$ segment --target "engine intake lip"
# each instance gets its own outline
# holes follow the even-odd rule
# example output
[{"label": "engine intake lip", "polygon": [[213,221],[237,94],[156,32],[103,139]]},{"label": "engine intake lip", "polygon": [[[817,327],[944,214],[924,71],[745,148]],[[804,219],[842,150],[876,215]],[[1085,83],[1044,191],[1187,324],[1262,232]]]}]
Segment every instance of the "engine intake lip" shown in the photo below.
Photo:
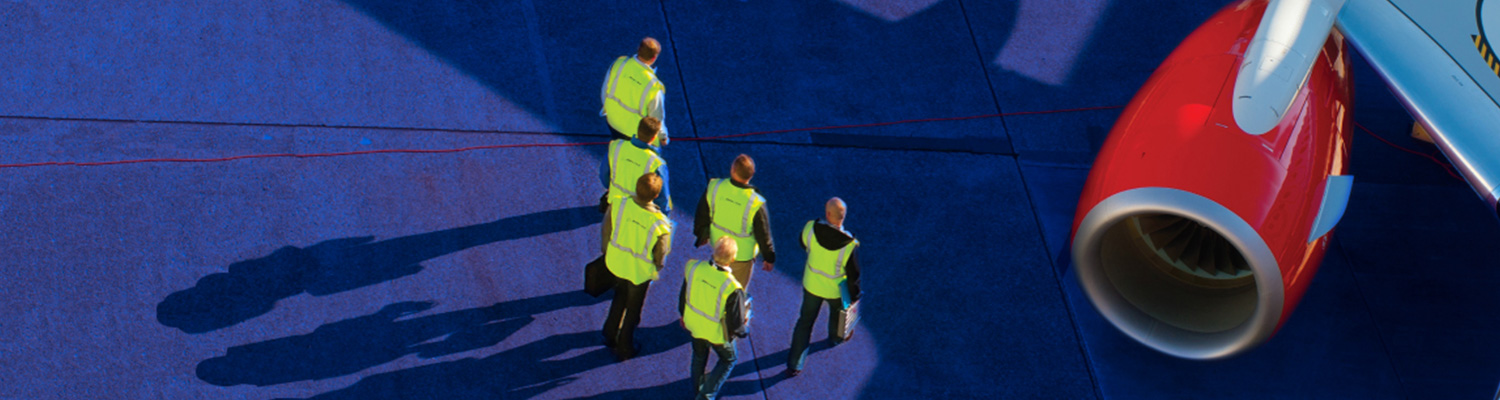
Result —
[{"label": "engine intake lip", "polygon": [[[1203,196],[1173,188],[1148,187],[1128,190],[1112,195],[1093,207],[1080,223],[1072,243],[1072,257],[1078,281],[1094,306],[1118,329],[1139,342],[1157,350],[1180,358],[1204,360],[1225,358],[1250,349],[1270,338],[1277,327],[1284,305],[1282,274],[1274,255],[1255,229],[1227,208]],[[1185,329],[1157,318],[1133,304],[1111,278],[1110,268],[1123,268],[1106,265],[1103,254],[1106,240],[1112,229],[1133,217],[1145,214],[1167,214],[1193,220],[1216,232],[1236,248],[1248,263],[1253,273],[1254,307],[1242,321],[1226,329],[1211,331]],[[1153,311],[1161,315],[1164,311],[1158,308]]]}]

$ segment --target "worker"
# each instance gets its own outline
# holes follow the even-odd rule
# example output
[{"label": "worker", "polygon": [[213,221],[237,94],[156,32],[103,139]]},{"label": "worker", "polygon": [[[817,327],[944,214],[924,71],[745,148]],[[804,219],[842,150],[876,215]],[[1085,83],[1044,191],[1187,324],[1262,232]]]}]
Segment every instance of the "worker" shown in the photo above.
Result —
[{"label": "worker", "polygon": [[662,186],[662,178],[654,173],[643,175],[637,179],[635,194],[632,199],[611,204],[610,219],[604,220],[604,252],[607,269],[616,277],[614,298],[603,328],[604,345],[613,349],[617,359],[623,361],[633,358],[640,350],[633,340],[633,334],[641,319],[640,315],[651,281],[656,280],[670,250],[671,223],[652,201],[657,197]]},{"label": "worker", "polygon": [[786,374],[795,377],[802,371],[808,348],[813,325],[821,310],[823,303],[827,303],[830,309],[829,328],[829,339],[834,346],[850,339],[841,332],[843,311],[860,297],[860,270],[857,254],[859,243],[843,226],[847,212],[847,205],[840,199],[834,196],[825,205],[825,219],[809,221],[801,233],[801,244],[808,253],[806,268],[803,275],[804,294],[799,316],[793,332]]},{"label": "worker", "polygon": [[605,188],[606,192],[600,200],[599,209],[607,214],[610,205],[633,196],[633,187],[640,176],[650,173],[654,173],[662,178],[661,195],[654,201],[664,214],[669,214],[673,208],[670,198],[669,178],[667,165],[658,148],[649,144],[655,138],[659,136],[662,125],[658,119],[649,116],[638,120],[634,131],[638,132],[636,137],[611,140],[606,155],[600,166],[600,179]]},{"label": "worker", "polygon": [[729,179],[713,179],[709,181],[704,195],[697,206],[694,222],[695,245],[699,247],[725,236],[734,237],[740,250],[735,260],[730,265],[738,282],[748,288],[751,279],[753,259],[759,254],[763,256],[763,270],[772,271],[776,259],[766,201],[750,183],[755,171],[754,161],[747,155],[741,154],[733,160]]},{"label": "worker", "polygon": [[[747,336],[746,328],[749,322],[748,304],[743,288],[734,278],[728,265],[735,257],[737,250],[736,241],[726,236],[716,242],[711,261],[689,260],[685,268],[685,280],[679,296],[679,309],[681,313],[683,327],[689,331],[692,337],[692,351],[691,378],[697,399],[711,400],[716,397],[737,359],[736,339]],[[717,354],[718,360],[712,371],[705,376],[710,348]]]},{"label": "worker", "polygon": [[[614,139],[630,139],[631,130],[637,126],[637,122],[647,116],[653,117],[660,121],[665,121],[664,102],[664,87],[656,75],[653,65],[661,51],[661,47],[658,41],[647,36],[641,42],[634,57],[619,56],[608,71],[601,89],[602,108],[599,114],[604,117]],[[645,141],[655,146],[665,146],[670,140],[666,127],[662,127],[660,135],[655,139]]]}]

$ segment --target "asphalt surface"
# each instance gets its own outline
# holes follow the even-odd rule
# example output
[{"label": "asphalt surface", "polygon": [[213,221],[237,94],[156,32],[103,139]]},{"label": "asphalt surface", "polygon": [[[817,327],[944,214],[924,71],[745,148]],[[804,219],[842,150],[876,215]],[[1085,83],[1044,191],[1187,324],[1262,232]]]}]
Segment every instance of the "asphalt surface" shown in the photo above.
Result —
[{"label": "asphalt surface", "polygon": [[[1467,186],[1432,163],[1355,132],[1351,160],[1356,182],[1348,211],[1304,300],[1278,335],[1252,352],[1214,363],[1180,360],[1151,351],[1117,332],[1087,303],[1067,263],[1067,233],[1092,158],[1122,107],[1173,47],[1223,2],[1074,0],[724,1],[626,3],[321,0],[250,2],[27,1],[0,1],[0,167],[0,371],[0,399],[541,398],[687,398],[690,350],[674,309],[685,261],[709,255],[692,244],[692,213],[708,179],[724,177],[737,153],[755,156],[780,258],[773,272],[755,272],[756,315],[723,398],[912,398],[1488,398],[1500,380],[1500,313],[1497,221]],[[642,35],[660,38],[665,50],[656,71],[666,86],[674,234],[668,267],[650,290],[638,338],[643,356],[618,364],[598,342],[608,301],[580,293],[582,266],[599,252],[598,171],[606,136],[596,91],[611,60],[632,53]],[[796,235],[832,195],[849,202],[848,228],[862,241],[866,314],[853,342],[829,348],[819,321],[806,371],[794,379],[783,376],[805,257]],[[1371,70],[1355,57],[1355,121],[1392,143],[1428,154],[1437,150],[1405,136],[1411,122]]]}]

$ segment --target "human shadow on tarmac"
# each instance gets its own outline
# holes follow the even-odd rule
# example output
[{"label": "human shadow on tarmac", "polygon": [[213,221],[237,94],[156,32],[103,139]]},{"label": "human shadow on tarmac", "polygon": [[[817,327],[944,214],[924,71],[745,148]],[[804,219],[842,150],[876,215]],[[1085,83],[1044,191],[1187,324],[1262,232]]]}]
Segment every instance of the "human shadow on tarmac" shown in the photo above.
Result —
[{"label": "human shadow on tarmac", "polygon": [[[718,397],[729,397],[753,394],[762,392],[789,378],[782,372],[769,376],[762,375],[759,380],[732,380],[741,377],[770,369],[775,366],[785,365],[790,350],[782,350],[751,360],[740,359],[731,371],[729,380],[724,383],[719,392]],[[636,399],[690,398],[695,392],[689,382],[688,374],[690,366],[683,363],[680,368],[684,378],[673,382],[651,387],[627,389],[603,393],[579,398],[575,400]],[[808,351],[809,355],[831,348],[827,339],[811,345]],[[749,347],[740,348],[741,356],[746,355]],[[716,359],[711,357],[708,367],[712,368]]]},{"label": "human shadow on tarmac", "polygon": [[169,295],[157,306],[157,320],[162,324],[192,334],[203,333],[231,326],[269,312],[278,301],[304,292],[317,296],[339,293],[416,274],[422,270],[421,262],[481,245],[575,229],[597,223],[601,217],[592,205],[510,217],[487,223],[373,242],[373,236],[328,240],[306,248],[286,246],[265,257],[237,262],[230,265],[227,272],[211,274],[199,280],[195,286]]},{"label": "human shadow on tarmac", "polygon": [[[407,399],[426,398],[456,400],[508,398],[530,398],[572,382],[577,374],[615,363],[613,353],[601,345],[601,336],[597,330],[554,335],[482,358],[467,358],[368,376],[349,387],[313,396],[309,400],[348,399]],[[687,335],[676,322],[665,325],[638,329],[636,335],[642,347],[639,357],[660,353],[688,343]],[[593,349],[567,358],[558,358],[573,349]],[[574,292],[577,297],[588,297]]]},{"label": "human shadow on tarmac", "polygon": [[196,375],[205,382],[220,386],[247,384],[262,386],[343,376],[387,363],[411,354],[424,358],[438,357],[493,346],[531,322],[534,315],[572,307],[592,305],[604,301],[575,291],[547,295],[407,319],[400,318],[431,309],[435,304],[428,302],[402,302],[386,306],[377,313],[322,325],[309,334],[232,347],[224,355],[199,362]]}]

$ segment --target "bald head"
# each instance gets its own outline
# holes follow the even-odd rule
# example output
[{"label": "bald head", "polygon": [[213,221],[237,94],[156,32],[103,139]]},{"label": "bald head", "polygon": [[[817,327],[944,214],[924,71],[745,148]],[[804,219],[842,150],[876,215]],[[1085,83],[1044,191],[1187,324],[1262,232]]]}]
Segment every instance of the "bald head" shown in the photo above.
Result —
[{"label": "bald head", "polygon": [[721,265],[727,265],[735,260],[737,253],[738,247],[735,240],[728,236],[722,236],[715,244],[713,256],[715,262]]},{"label": "bald head", "polygon": [[844,201],[837,197],[830,198],[825,205],[825,218],[830,224],[836,227],[841,227],[847,213],[847,207]]}]

